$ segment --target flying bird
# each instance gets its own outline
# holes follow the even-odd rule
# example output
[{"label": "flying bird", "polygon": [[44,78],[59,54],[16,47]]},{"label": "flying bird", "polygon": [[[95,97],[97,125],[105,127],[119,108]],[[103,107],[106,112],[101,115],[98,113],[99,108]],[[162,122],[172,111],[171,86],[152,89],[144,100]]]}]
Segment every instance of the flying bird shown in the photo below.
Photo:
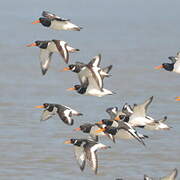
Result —
[{"label": "flying bird", "polygon": [[141,139],[148,138],[148,136],[144,135],[142,135],[136,131],[133,127],[126,122],[122,121],[110,120],[103,120],[97,123],[98,124],[104,124],[107,126],[104,128],[100,128],[100,129],[96,131],[96,133],[103,132],[104,132],[114,143],[116,138],[129,139],[135,138],[137,140],[144,145],[145,145],[144,141]]},{"label": "flying bird", "polygon": [[80,27],[72,23],[71,22],[69,19],[64,19],[54,14],[47,11],[43,11],[42,14],[43,17],[41,17],[37,20],[31,23],[34,24],[40,23],[44,26],[55,30],[70,30],[79,31],[83,28],[81,27]]},{"label": "flying bird", "polygon": [[74,85],[74,87],[66,89],[70,91],[74,90],[78,91],[76,92],[83,95],[87,95],[101,97],[108,95],[112,95],[115,94],[115,93],[111,91],[104,88],[100,89],[97,85],[95,81],[91,81],[90,83],[87,77],[81,85]]},{"label": "flying bird", "polygon": [[40,63],[43,76],[44,75],[45,75],[49,67],[51,60],[52,54],[55,53],[59,53],[62,57],[66,64],[69,62],[69,52],[76,52],[80,50],[75,48],[74,48],[70,46],[64,41],[60,40],[56,40],[40,41],[38,40],[31,44],[27,45],[27,47],[31,47],[36,46],[40,48]]},{"label": "flying bird", "polygon": [[77,110],[71,109],[71,108],[64,105],[56,104],[44,103],[44,104],[39,106],[35,106],[35,108],[44,108],[44,110],[41,117],[41,121],[43,121],[47,120],[52,117],[52,116],[57,114],[64,123],[68,125],[73,125],[74,121],[72,118],[72,116],[79,116],[83,115],[82,113],[75,111]]},{"label": "flying bird", "polygon": [[179,53],[178,51],[176,56],[172,56],[168,57],[171,61],[171,63],[163,63],[162,65],[154,67],[156,68],[154,69],[162,69],[162,68],[166,70],[167,71],[173,72],[180,73],[180,51]]},{"label": "flying bird", "polygon": [[72,70],[70,71],[77,73],[78,75],[79,80],[81,84],[84,83],[84,82],[87,77],[89,81],[95,81],[100,89],[102,89],[103,83],[103,79],[106,77],[110,77],[109,71],[112,69],[112,65],[110,65],[104,68],[99,68],[101,60],[101,56],[100,54],[96,56],[87,64],[80,62],[76,62],[75,64],[71,64],[67,67],[65,67],[62,71]]},{"label": "flying bird", "polygon": [[123,106],[122,111],[125,115],[116,116],[115,119],[116,120],[120,120],[124,119],[127,122],[133,127],[138,127],[150,130],[169,130],[171,127],[164,123],[167,119],[167,117],[166,116],[161,119],[157,120],[147,115],[147,110],[153,99],[153,96],[152,96],[143,103],[138,105],[136,104],[135,103],[133,108],[129,105],[127,103]]},{"label": "flying bird", "polygon": [[106,149],[111,147],[109,146],[107,146],[101,143],[99,143],[93,140],[89,139],[71,139],[64,142],[66,144],[73,144],[74,146],[75,156],[79,166],[82,172],[84,170],[86,162],[87,160],[94,173],[97,174],[98,166],[98,160],[97,155],[96,153],[98,149]]}]

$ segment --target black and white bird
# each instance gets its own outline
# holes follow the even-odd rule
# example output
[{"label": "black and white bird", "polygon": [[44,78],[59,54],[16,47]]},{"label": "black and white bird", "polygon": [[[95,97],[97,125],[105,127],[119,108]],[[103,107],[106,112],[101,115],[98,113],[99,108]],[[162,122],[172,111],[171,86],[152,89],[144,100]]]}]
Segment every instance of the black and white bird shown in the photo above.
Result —
[{"label": "black and white bird", "polygon": [[72,91],[72,90],[76,90],[79,94],[93,96],[102,97],[107,95],[111,95],[115,94],[115,93],[109,90],[104,88],[100,89],[97,85],[98,84],[94,81],[90,81],[90,83],[87,77],[81,85],[76,85],[72,88],[68,88],[67,90]]},{"label": "black and white bird", "polygon": [[32,23],[33,24],[41,23],[43,26],[56,30],[69,30],[80,31],[82,28],[72,23],[71,22],[69,19],[64,19],[54,14],[47,11],[43,11],[42,14],[43,17],[41,17],[37,20]]},{"label": "black and white bird", "polygon": [[94,139],[98,141],[98,136],[105,136],[105,133],[104,132],[100,133],[96,133],[96,129],[97,130],[100,128],[106,127],[105,126],[98,124],[94,123],[96,124],[89,123],[85,123],[81,125],[80,124],[79,128],[76,128],[73,130],[78,131],[82,131],[83,133],[87,133]]},{"label": "black and white bird", "polygon": [[145,145],[145,144],[143,140],[144,138],[148,138],[148,136],[144,135],[143,135],[139,133],[131,126],[126,122],[122,121],[110,120],[107,120],[105,119],[101,121],[96,124],[104,124],[107,126],[104,128],[100,128],[100,129],[96,131],[96,133],[103,132],[111,139],[112,139],[114,143],[116,138],[127,139],[131,139],[135,138],[137,140],[142,144]]},{"label": "black and white bird", "polygon": [[97,155],[96,153],[98,149],[106,149],[111,147],[109,146],[107,146],[101,143],[99,143],[93,140],[89,139],[71,139],[64,142],[66,144],[73,144],[74,146],[75,156],[79,166],[81,170],[82,171],[83,171],[85,167],[86,161],[88,161],[88,162],[95,174],[97,174],[98,166],[98,160]]},{"label": "black and white bird", "polygon": [[154,121],[154,119],[150,117],[149,117],[146,115],[148,107],[151,103],[153,99],[153,96],[151,97],[143,103],[138,105],[136,104],[134,104],[133,111],[132,115],[129,118],[129,122],[128,122],[131,126],[136,127],[142,127],[146,125],[147,124],[153,123]]},{"label": "black and white bird", "polygon": [[130,116],[133,112],[131,106],[126,103],[125,104],[122,109],[123,110],[119,110],[118,107],[114,106],[116,107],[110,107],[106,109],[106,111],[110,117],[110,119],[112,119],[119,120],[119,116]]},{"label": "black and white bird", "polygon": [[44,103],[44,104],[39,106],[35,106],[35,108],[44,108],[44,110],[41,117],[41,121],[47,120],[52,117],[52,116],[57,114],[64,123],[68,125],[73,125],[74,121],[72,118],[72,116],[79,116],[83,115],[83,114],[73,109],[72,109],[69,107],[62,105],[56,104]]},{"label": "black and white bird", "polygon": [[[113,66],[107,67],[106,66],[106,70],[103,70],[99,67],[101,59],[101,55],[99,53],[99,55],[94,57],[87,65],[85,65],[82,63],[78,63],[78,69],[75,65],[74,70],[72,66],[72,71],[73,71],[79,74],[78,75],[81,85],[75,85],[74,88],[70,88],[67,90],[75,90],[80,94],[95,96],[101,97],[106,95],[110,95],[114,94],[113,92],[104,88],[103,81],[104,77],[110,76],[108,74],[108,73],[112,67]],[[68,69],[70,69],[69,67]]]},{"label": "black and white bird", "polygon": [[[173,169],[173,171],[168,175],[157,179],[162,180],[175,180],[178,174],[178,170],[176,169],[177,168]],[[144,175],[144,180],[154,180],[158,178],[153,178],[146,175]]]},{"label": "black and white bird", "polygon": [[156,68],[154,69],[162,69],[162,68],[166,70],[167,71],[178,73],[180,73],[180,51],[179,53],[178,51],[176,56],[172,56],[168,57],[171,61],[173,63],[163,63],[162,65],[154,67]]},{"label": "black and white bird", "polygon": [[79,81],[80,79],[81,85],[85,80],[87,77],[89,81],[95,81],[100,89],[102,88],[103,84],[103,79],[106,77],[110,77],[109,71],[112,69],[112,65],[110,65],[104,68],[99,68],[101,60],[101,56],[100,54],[96,56],[87,64],[80,62],[76,62],[75,64],[71,64],[67,67],[63,69],[63,71],[72,70],[70,71],[74,72],[78,74]]},{"label": "black and white bird", "polygon": [[118,107],[114,106],[116,107],[111,107],[106,109],[106,111],[109,115],[111,120],[112,119],[113,119],[117,117],[118,115]]},{"label": "black and white bird", "polygon": [[36,46],[40,48],[40,64],[41,66],[42,74],[45,75],[49,67],[51,60],[52,54],[55,53],[55,52],[60,54],[65,62],[66,63],[70,62],[69,61],[69,52],[76,52],[80,50],[75,48],[74,48],[70,46],[64,41],[60,40],[56,40],[40,41],[38,40],[31,44],[27,45],[27,47],[31,47]]},{"label": "black and white bird", "polygon": [[[152,96],[143,103],[138,105],[136,104],[135,103],[133,108],[129,105],[126,103],[123,107],[122,112],[127,115],[125,119],[132,127],[137,127],[144,128],[150,130],[169,130],[170,128],[167,124],[163,123],[167,120],[167,117],[166,116],[159,120],[155,120],[155,119],[151,117],[146,115],[147,114],[147,110],[153,99],[153,96]],[[123,119],[117,117],[114,119],[118,120]]]}]

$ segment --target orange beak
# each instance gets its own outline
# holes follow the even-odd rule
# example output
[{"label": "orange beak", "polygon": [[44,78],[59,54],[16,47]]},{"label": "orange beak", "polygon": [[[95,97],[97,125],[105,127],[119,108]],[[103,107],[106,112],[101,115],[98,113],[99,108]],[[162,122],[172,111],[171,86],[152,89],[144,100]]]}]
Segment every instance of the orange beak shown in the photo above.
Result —
[{"label": "orange beak", "polygon": [[36,43],[34,43],[26,45],[26,47],[30,47],[37,46]]},{"label": "orange beak", "polygon": [[100,121],[95,124],[104,124],[102,123],[104,122]]},{"label": "orange beak", "polygon": [[62,72],[67,71],[71,69],[68,67],[66,67],[61,70],[59,71]]},{"label": "orange beak", "polygon": [[40,23],[40,20],[37,20],[35,21],[31,23],[34,24]]},{"label": "orange beak", "polygon": [[120,120],[119,116],[117,116],[113,119],[116,120]]},{"label": "orange beak", "polygon": [[71,144],[71,141],[69,140],[67,140],[63,143],[66,144]]},{"label": "orange beak", "polygon": [[73,88],[69,88],[66,90],[70,91],[75,90],[74,86]]},{"label": "orange beak", "polygon": [[42,105],[38,106],[35,106],[35,108],[46,108]]},{"label": "orange beak", "polygon": [[180,101],[180,96],[178,96],[177,98],[176,96],[176,101]]},{"label": "orange beak", "polygon": [[78,128],[75,128],[74,131],[80,131],[82,129]]},{"label": "orange beak", "polygon": [[102,128],[95,131],[97,133],[104,132],[105,130],[105,128]]},{"label": "orange beak", "polygon": [[159,66],[153,67],[156,69],[162,69],[164,67],[161,65]]}]

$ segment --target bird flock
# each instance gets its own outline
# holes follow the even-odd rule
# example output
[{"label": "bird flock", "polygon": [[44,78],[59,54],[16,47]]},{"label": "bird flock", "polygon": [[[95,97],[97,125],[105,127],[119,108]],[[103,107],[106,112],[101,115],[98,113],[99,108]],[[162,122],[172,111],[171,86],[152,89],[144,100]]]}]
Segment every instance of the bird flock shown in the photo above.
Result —
[{"label": "bird flock", "polygon": [[[74,147],[75,157],[82,172],[84,170],[86,161],[90,166],[96,175],[98,172],[98,165],[97,150],[102,149],[108,149],[112,147],[100,143],[98,139],[105,137],[109,138],[114,144],[119,139],[134,140],[146,147],[145,140],[150,137],[139,132],[140,127],[144,129],[148,132],[148,130],[169,130],[172,128],[166,124],[167,117],[162,117],[159,119],[155,119],[147,114],[148,109],[153,100],[153,96],[143,102],[139,102],[136,104],[131,105],[126,103],[121,107],[108,107],[106,111],[110,117],[93,123],[85,123],[74,129],[74,131],[80,131],[89,135],[85,138],[76,138],[72,137],[71,139],[65,141],[64,144],[72,144]],[[92,58],[87,64],[82,62],[77,62],[73,64],[69,64],[70,54],[80,51],[79,49],[71,47],[66,41],[53,39],[51,40],[38,40],[31,44],[28,44],[27,47],[32,47],[36,46],[40,48],[40,64],[42,75],[46,75],[49,68],[53,53],[59,53],[65,63],[69,65],[61,70],[61,72],[67,71],[71,71],[77,74],[79,80],[79,84],[67,89],[69,91],[73,90],[82,95],[87,95],[101,97],[115,94],[115,92],[104,88],[104,78],[111,77],[109,73],[112,69],[112,65],[109,65],[104,68],[100,67],[101,59],[101,53]],[[70,126],[74,124],[73,116],[82,116],[83,114],[65,105],[49,103],[45,103],[35,107],[44,109],[41,116],[41,121],[47,120],[57,114],[61,120],[66,124]],[[39,23],[45,27],[57,30],[66,30],[80,31],[82,27],[75,25],[68,19],[64,19],[48,11],[42,11],[42,17],[32,23],[33,24]],[[155,69],[159,69],[164,68],[165,70],[180,73],[180,53],[178,52],[176,56],[168,57],[173,63],[164,63],[160,66],[156,66]],[[171,174],[170,174],[159,179],[163,180],[175,180],[177,176],[177,169],[174,169]],[[154,179],[144,174],[144,180],[152,180]],[[175,99],[180,102],[180,96]]]}]

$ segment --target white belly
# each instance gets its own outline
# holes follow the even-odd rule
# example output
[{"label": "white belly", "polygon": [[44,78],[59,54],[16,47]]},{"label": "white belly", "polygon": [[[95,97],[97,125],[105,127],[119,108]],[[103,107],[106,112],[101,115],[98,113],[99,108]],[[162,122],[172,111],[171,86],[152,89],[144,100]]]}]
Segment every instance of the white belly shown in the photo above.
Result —
[{"label": "white belly", "polygon": [[51,28],[57,30],[65,30],[64,27],[64,23],[63,23],[60,21],[51,21],[50,29]]},{"label": "white belly", "polygon": [[174,66],[174,68],[173,72],[180,73],[180,67],[178,67]]},{"label": "white belly", "polygon": [[146,124],[154,122],[154,120],[143,117],[136,117],[134,118],[130,119],[132,118],[130,118],[129,124],[133,126],[145,126]]}]

